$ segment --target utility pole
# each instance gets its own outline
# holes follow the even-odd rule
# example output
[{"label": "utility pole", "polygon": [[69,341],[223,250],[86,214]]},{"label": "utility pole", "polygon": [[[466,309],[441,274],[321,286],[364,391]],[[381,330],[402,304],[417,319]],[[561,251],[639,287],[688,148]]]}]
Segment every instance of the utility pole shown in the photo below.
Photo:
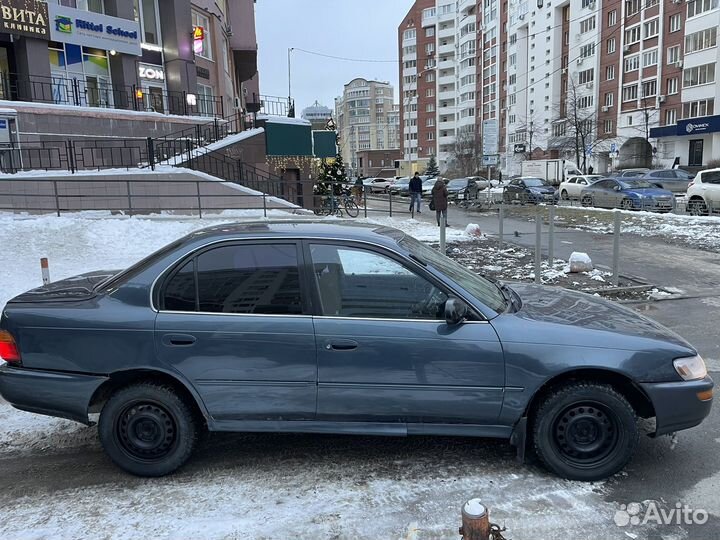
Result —
[{"label": "utility pole", "polygon": [[294,119],[295,115],[294,106],[292,102],[291,91],[291,53],[295,48],[288,48],[288,58],[287,62],[288,66],[288,116]]}]

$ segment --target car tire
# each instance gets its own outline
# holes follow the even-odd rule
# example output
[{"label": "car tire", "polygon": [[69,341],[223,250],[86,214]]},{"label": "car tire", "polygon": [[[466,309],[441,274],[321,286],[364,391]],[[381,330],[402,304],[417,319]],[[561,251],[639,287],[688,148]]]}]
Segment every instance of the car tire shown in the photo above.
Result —
[{"label": "car tire", "polygon": [[561,193],[561,199],[565,201],[569,200],[569,196],[566,190],[563,190]]},{"label": "car tire", "polygon": [[594,202],[591,196],[587,195],[581,198],[581,206],[586,207],[594,207]]},{"label": "car tire", "polygon": [[157,477],[169,474],[184,464],[193,452],[198,437],[199,421],[192,408],[171,387],[152,383],[140,383],[118,389],[107,401],[101,411],[98,427],[100,441],[105,451],[114,463],[122,469],[134,475],[146,477]]},{"label": "car tire", "polygon": [[634,210],[634,205],[632,200],[628,198],[622,199],[620,207],[624,210]]},{"label": "car tire", "polygon": [[574,383],[554,391],[541,402],[534,417],[532,436],[536,454],[547,468],[562,477],[573,480],[593,481],[606,478],[618,472],[631,460],[638,443],[639,435],[636,412],[625,397],[608,385],[592,383]]},{"label": "car tire", "polygon": [[694,216],[708,216],[708,209],[707,205],[703,199],[697,198],[689,201],[688,206],[689,213]]}]

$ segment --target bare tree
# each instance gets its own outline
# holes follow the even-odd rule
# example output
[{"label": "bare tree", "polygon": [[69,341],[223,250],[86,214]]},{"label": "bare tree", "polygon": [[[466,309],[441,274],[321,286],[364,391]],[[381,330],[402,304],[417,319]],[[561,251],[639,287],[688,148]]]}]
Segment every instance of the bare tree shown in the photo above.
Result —
[{"label": "bare tree", "polygon": [[533,142],[534,138],[536,142],[543,134],[542,124],[534,113],[530,115],[520,119],[520,123],[515,133],[525,133],[528,146],[526,149],[526,159],[532,160],[532,154],[534,149]]},{"label": "bare tree", "polygon": [[568,81],[568,89],[564,104],[564,110],[557,111],[560,119],[564,121],[564,134],[561,138],[565,143],[555,146],[569,152],[575,156],[575,161],[579,168],[585,172],[587,171],[587,158],[596,148],[606,146],[613,137],[603,137],[598,127],[598,117],[596,108],[592,105],[588,106],[587,96],[584,96],[581,90],[582,85],[577,82],[574,78],[570,77]]},{"label": "bare tree", "polygon": [[462,176],[471,176],[477,174],[482,165],[482,143],[481,136],[474,132],[463,131],[458,133],[455,139],[451,160],[450,169]]}]

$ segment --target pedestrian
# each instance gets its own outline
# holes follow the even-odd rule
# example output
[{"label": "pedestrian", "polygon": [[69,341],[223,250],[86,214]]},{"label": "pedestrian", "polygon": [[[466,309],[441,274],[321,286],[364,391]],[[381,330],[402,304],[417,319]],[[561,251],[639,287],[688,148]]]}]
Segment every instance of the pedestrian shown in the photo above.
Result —
[{"label": "pedestrian", "polygon": [[502,175],[501,171],[498,170],[497,176],[498,178],[498,183],[501,184],[502,184]]},{"label": "pedestrian", "polygon": [[588,170],[588,174],[591,175],[593,174],[593,170],[594,170],[592,166],[589,166]]},{"label": "pedestrian", "polygon": [[364,184],[361,176],[358,176],[354,184],[353,189],[357,205],[360,206],[362,203],[362,199]]},{"label": "pedestrian", "polygon": [[449,226],[447,221],[448,191],[446,185],[441,179],[438,179],[432,189],[431,193],[433,204],[436,214],[436,220],[439,227],[443,217],[446,226]]},{"label": "pedestrian", "polygon": [[411,198],[409,211],[412,213],[413,205],[415,205],[417,214],[421,213],[422,187],[422,180],[418,172],[415,172],[413,177],[409,183],[409,191]]}]

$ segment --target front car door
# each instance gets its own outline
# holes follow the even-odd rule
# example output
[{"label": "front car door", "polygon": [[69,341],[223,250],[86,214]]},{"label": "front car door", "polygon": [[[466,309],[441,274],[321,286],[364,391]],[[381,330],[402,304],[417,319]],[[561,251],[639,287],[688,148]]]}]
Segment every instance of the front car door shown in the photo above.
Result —
[{"label": "front car door", "polygon": [[441,424],[464,423],[490,425],[497,421],[502,403],[504,380],[504,363],[501,345],[492,325],[481,320],[448,327],[444,319],[444,305],[450,291],[419,268],[409,268],[401,258],[378,248],[329,242],[308,242],[305,255],[311,262],[318,306],[314,320],[318,352],[318,420],[386,422],[414,424],[432,423]]},{"label": "front car door", "polygon": [[317,373],[314,331],[307,295],[302,286],[302,255],[298,242],[232,243],[208,247],[179,262],[160,284],[157,299],[159,310],[156,321],[155,343],[160,359],[167,365],[181,373],[195,387],[219,430],[239,420],[313,419],[315,414]]}]

